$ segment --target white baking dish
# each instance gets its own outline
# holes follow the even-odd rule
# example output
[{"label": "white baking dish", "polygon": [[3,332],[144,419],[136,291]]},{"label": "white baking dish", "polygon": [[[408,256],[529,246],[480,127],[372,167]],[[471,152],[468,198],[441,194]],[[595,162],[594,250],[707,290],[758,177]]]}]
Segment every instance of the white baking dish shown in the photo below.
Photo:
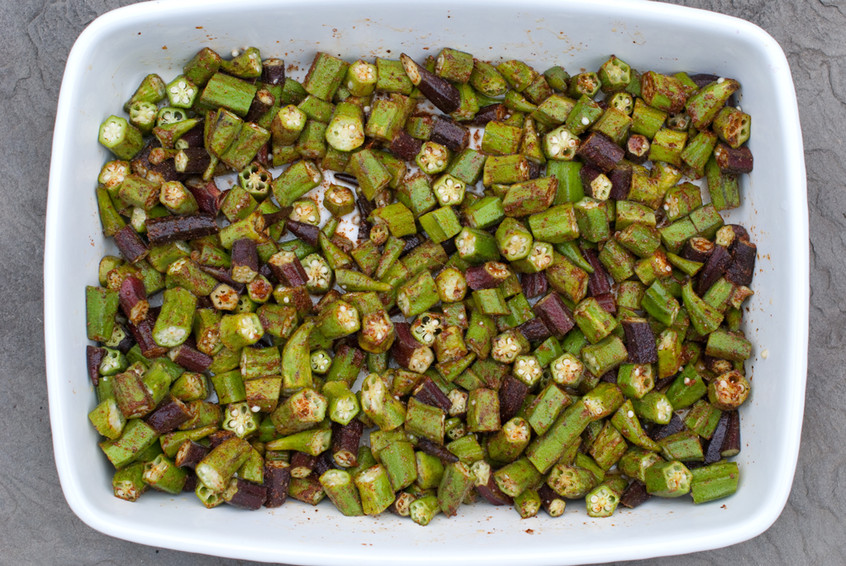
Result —
[{"label": "white baking dish", "polygon": [[[109,535],[150,545],[230,557],[300,564],[567,564],[679,554],[729,545],[759,535],[776,520],[789,495],[798,453],[806,378],[808,307],[808,235],[805,173],[796,99],[786,59],[776,42],[757,26],[730,17],[669,5],[627,1],[495,0],[406,2],[317,0],[261,1],[208,0],[201,2],[170,0],[133,5],[101,16],[83,32],[70,53],[61,90],[53,143],[45,250],[45,336],[50,408],[56,462],[67,503],[84,522]],[[653,501],[635,511],[619,510],[611,519],[590,520],[576,501],[563,517],[520,520],[514,511],[481,504],[465,507],[455,519],[439,517],[426,528],[390,515],[373,518],[343,518],[328,504],[312,508],[295,502],[273,511],[246,512],[226,507],[206,511],[194,497],[149,496],[131,504],[111,495],[111,468],[97,446],[97,436],[85,417],[96,401],[85,371],[84,286],[95,281],[98,261],[105,249],[93,194],[98,170],[109,155],[96,141],[98,125],[108,114],[117,113],[145,73],[158,72],[168,81],[200,47],[208,45],[224,54],[237,47],[258,46],[264,54],[306,67],[317,49],[348,58],[397,57],[402,50],[420,59],[447,45],[487,58],[519,58],[542,69],[557,63],[572,71],[596,69],[612,52],[641,70],[710,72],[739,79],[743,86],[743,109],[752,115],[755,170],[744,182],[744,205],[730,217],[749,227],[760,254],[746,328],[755,345],[752,365],[753,393],[743,415],[742,483],[737,494],[722,502],[698,506],[686,501]]]}]

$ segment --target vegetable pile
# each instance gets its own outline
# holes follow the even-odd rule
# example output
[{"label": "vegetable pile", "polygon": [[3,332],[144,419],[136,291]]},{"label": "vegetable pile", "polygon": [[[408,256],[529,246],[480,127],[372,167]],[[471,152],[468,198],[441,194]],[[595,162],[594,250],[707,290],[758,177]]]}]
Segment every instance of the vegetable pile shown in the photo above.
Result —
[{"label": "vegetable pile", "polygon": [[[121,254],[101,259],[98,286],[86,287],[87,365],[100,403],[88,414],[114,471],[114,495],[132,502],[150,488],[173,494],[191,490],[204,506],[277,507],[290,498],[316,505],[327,496],[343,515],[375,515],[389,509],[422,525],[478,499],[514,507],[521,517],[563,514],[567,500],[584,499],[588,516],[601,518],[656,497],[691,496],[695,504],[729,496],[738,488],[739,408],[751,392],[744,366],[753,349],[742,330],[742,306],[749,296],[757,249],[743,226],[726,224],[719,212],[740,206],[740,175],[751,171],[750,116],[736,107],[737,80],[702,74],[639,72],[614,55],[594,71],[571,75],[558,65],[541,73],[522,61],[487,62],[450,47],[420,63],[408,57],[349,62],[318,52],[302,82],[286,75],[285,63],[249,48],[226,59],[204,47],[169,84],[155,73],[145,77],[123,110],[102,122],[98,140],[116,156],[101,169],[96,195],[103,229]],[[707,198],[694,182],[703,177]]]}]

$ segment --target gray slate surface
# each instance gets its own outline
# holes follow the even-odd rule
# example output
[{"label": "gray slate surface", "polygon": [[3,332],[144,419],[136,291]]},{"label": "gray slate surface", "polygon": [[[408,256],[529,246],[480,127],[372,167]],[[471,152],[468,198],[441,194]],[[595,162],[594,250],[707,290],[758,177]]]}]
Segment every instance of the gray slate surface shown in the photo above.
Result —
[{"label": "gray slate surface", "polygon": [[[44,372],[41,291],[44,218],[52,133],[57,97],[67,53],[83,27],[103,12],[132,2],[125,0],[88,0],[22,1],[0,1],[0,33],[5,47],[0,66],[0,110],[1,154],[0,261],[5,298],[0,303],[0,319],[3,325],[0,353],[0,549],[0,564],[245,564],[239,562],[152,548],[117,540],[92,530],[75,517],[64,500],[53,461]],[[807,161],[811,235],[811,328],[807,404],[800,457],[791,497],[781,517],[769,531],[751,541],[718,551],[648,561],[652,564],[688,566],[711,564],[846,564],[845,502],[846,498],[844,431],[846,424],[844,329],[846,325],[846,263],[843,259],[846,202],[843,129],[846,124],[846,3],[829,1],[685,0],[678,3],[726,13],[755,22],[776,38],[788,55],[798,93]]]}]

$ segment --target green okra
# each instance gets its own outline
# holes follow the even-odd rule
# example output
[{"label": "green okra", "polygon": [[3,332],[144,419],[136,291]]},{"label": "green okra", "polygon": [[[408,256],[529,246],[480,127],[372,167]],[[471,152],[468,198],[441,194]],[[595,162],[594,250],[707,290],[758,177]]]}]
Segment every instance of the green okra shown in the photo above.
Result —
[{"label": "green okra", "polygon": [[736,462],[720,461],[691,471],[691,487],[690,492],[695,504],[703,503],[726,497],[736,492],[740,479],[739,467]]}]

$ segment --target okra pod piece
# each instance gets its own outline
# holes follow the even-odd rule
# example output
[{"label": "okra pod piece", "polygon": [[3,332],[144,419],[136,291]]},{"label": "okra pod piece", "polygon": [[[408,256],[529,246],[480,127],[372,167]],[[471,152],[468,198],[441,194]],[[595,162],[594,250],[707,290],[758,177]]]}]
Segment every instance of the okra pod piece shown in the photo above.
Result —
[{"label": "okra pod piece", "polygon": [[447,81],[422,67],[403,52],[400,57],[404,70],[414,86],[420,89],[421,93],[439,109],[447,115],[460,109],[461,99],[458,89]]},{"label": "okra pod piece", "polygon": [[752,344],[741,334],[719,329],[717,329],[709,335],[705,351],[705,355],[732,361],[744,361],[751,356]]},{"label": "okra pod piece", "polygon": [[377,84],[377,66],[362,60],[358,60],[348,66],[345,76],[345,81],[342,83],[353,97],[366,97],[372,94]]},{"label": "okra pod piece", "polygon": [[317,318],[317,328],[326,338],[331,340],[352,334],[358,331],[361,327],[361,323],[358,310],[350,304],[342,300],[339,300],[332,303],[322,310]]},{"label": "okra pod piece", "polygon": [[662,453],[665,459],[672,460],[702,462],[704,458],[700,437],[696,432],[689,430],[684,430],[667,436],[658,441],[661,447]]},{"label": "okra pod piece", "polygon": [[172,494],[179,494],[183,490],[187,477],[187,471],[176,466],[174,462],[162,454],[144,465],[143,479],[145,483],[154,489]]},{"label": "okra pod piece", "polygon": [[397,304],[404,316],[409,317],[418,315],[428,310],[439,302],[439,298],[437,286],[434,279],[429,271],[423,271],[400,287],[397,292]]},{"label": "okra pod piece", "polygon": [[221,492],[226,488],[229,481],[249,456],[252,448],[246,440],[233,436],[220,444],[198,463],[195,469],[199,480],[204,485],[216,492]]},{"label": "okra pod piece", "polygon": [[428,525],[435,516],[441,512],[441,509],[437,495],[426,495],[416,499],[409,505],[409,516],[413,521],[419,525],[424,526]]},{"label": "okra pod piece", "polygon": [[737,462],[720,461],[691,471],[691,495],[695,504],[703,503],[726,497],[736,492],[740,476]]},{"label": "okra pod piece", "polygon": [[345,381],[331,381],[324,384],[322,391],[323,395],[326,396],[328,404],[327,406],[328,416],[332,421],[343,425],[348,425],[360,411],[360,407],[358,399],[352,391]]},{"label": "okra pod piece", "polygon": [[404,423],[406,416],[406,407],[390,393],[390,388],[383,378],[377,374],[369,374],[365,379],[361,387],[360,397],[362,410],[382,431],[393,431]]},{"label": "okra pod piece", "polygon": [[194,314],[198,299],[189,291],[180,287],[175,287],[164,291],[162,308],[156,320],[152,336],[157,345],[168,348],[177,346],[185,341],[191,333]]},{"label": "okra pod piece", "polygon": [[714,132],[733,149],[737,149],[749,139],[751,128],[751,117],[738,109],[730,106],[726,106],[721,109],[714,119],[712,126]]},{"label": "okra pod piece", "polygon": [[105,120],[101,125],[99,131],[99,142],[120,159],[129,160],[136,156],[142,149],[144,145],[143,136],[141,131],[130,123],[124,118],[112,115]]},{"label": "okra pod piece", "polygon": [[726,176],[733,175],[737,175],[751,172],[753,168],[753,157],[751,151],[748,146],[744,146],[737,148],[732,148],[725,144],[721,143],[716,146],[713,154],[716,162],[721,172]]},{"label": "okra pod piece", "polygon": [[[594,297],[588,297],[579,303],[573,312],[573,317],[576,323],[591,343],[594,344],[609,335],[617,325],[616,319],[602,307]],[[632,352],[632,345],[629,345],[630,356],[638,355],[636,351]]]},{"label": "okra pod piece", "polygon": [[[425,389],[415,393],[415,397],[410,398],[408,402],[405,420],[405,429],[408,433],[423,437],[439,444],[443,444],[445,431],[445,415],[443,406],[436,406],[426,403],[423,391],[428,391],[434,395],[433,389]],[[450,401],[441,392],[441,397],[447,400],[447,409]]]},{"label": "okra pod piece", "polygon": [[86,286],[86,324],[87,336],[91,341],[106,342],[111,338],[115,325],[115,317],[117,313],[120,301],[119,293],[102,287]]},{"label": "okra pod piece", "polygon": [[655,452],[661,451],[661,446],[650,438],[643,429],[637,417],[631,400],[627,399],[614,414],[611,418],[611,422],[614,426],[629,442],[641,448]]},{"label": "okra pod piece", "polygon": [[[360,420],[352,418],[347,424],[334,423],[332,426],[332,445],[331,449],[332,457],[336,465],[346,468],[352,468],[360,464],[359,456],[360,448],[359,446],[364,429],[364,423]],[[355,414],[359,413],[357,398],[355,404]],[[347,415],[342,413],[345,421]],[[346,411],[347,414],[352,411]]]},{"label": "okra pod piece", "polygon": [[724,318],[722,313],[715,309],[695,294],[692,288],[692,281],[688,281],[682,288],[682,295],[684,306],[690,317],[690,321],[697,333],[701,335],[706,335],[717,329]]},{"label": "okra pod piece", "polygon": [[704,395],[707,391],[707,386],[702,377],[693,364],[688,364],[676,378],[667,390],[666,395],[674,410],[679,410],[690,406]]},{"label": "okra pod piece", "polygon": [[368,515],[377,515],[388,508],[395,499],[394,491],[392,490],[390,480],[386,470],[381,464],[376,464],[353,475],[353,480],[358,490],[360,496],[363,512]]},{"label": "okra pod piece", "polygon": [[[309,352],[309,339],[312,332],[316,327],[315,319],[310,319],[303,322],[300,326],[291,336],[284,346],[281,357],[283,389],[288,392],[293,392],[303,388],[310,388],[313,384],[312,373]],[[355,322],[358,322],[357,312],[355,314]]]},{"label": "okra pod piece", "polygon": [[278,434],[283,435],[288,435],[312,428],[322,421],[325,417],[328,403],[325,397],[313,389],[306,387],[298,391],[280,403],[270,416]]},{"label": "okra pod piece", "polygon": [[328,101],[332,99],[346,75],[349,64],[325,52],[318,52],[314,58],[302,85],[306,92],[315,96],[320,99]]},{"label": "okra pod piece", "polygon": [[732,411],[736,409],[745,402],[748,397],[750,390],[750,383],[740,371],[732,370],[718,376],[708,384],[708,398],[711,404],[721,410],[728,411]]},{"label": "okra pod piece", "polygon": [[[266,448],[270,450],[293,450],[315,457],[329,450],[331,443],[331,437],[332,433],[330,429],[319,428],[317,429],[303,430],[271,441],[266,444]],[[292,464],[292,477],[297,477],[294,466]]]},{"label": "okra pod piece", "polygon": [[692,125],[702,132],[709,126],[720,110],[732,95],[741,87],[737,80],[720,78],[703,87],[689,97],[685,105],[686,111],[691,118]]},{"label": "okra pod piece", "polygon": [[452,516],[456,514],[460,505],[474,485],[475,478],[467,465],[461,462],[449,463],[444,468],[444,473],[437,491],[437,500],[441,511],[447,516]]},{"label": "okra pod piece", "polygon": [[340,512],[346,516],[358,516],[364,514],[359,495],[351,475],[347,471],[343,470],[332,469],[325,472],[319,477],[320,483],[329,498]]},{"label": "okra pod piece", "polygon": [[144,468],[146,464],[142,462],[136,462],[116,471],[113,476],[112,482],[113,490],[115,497],[132,502],[137,500],[146,490],[148,486],[143,479]]}]

